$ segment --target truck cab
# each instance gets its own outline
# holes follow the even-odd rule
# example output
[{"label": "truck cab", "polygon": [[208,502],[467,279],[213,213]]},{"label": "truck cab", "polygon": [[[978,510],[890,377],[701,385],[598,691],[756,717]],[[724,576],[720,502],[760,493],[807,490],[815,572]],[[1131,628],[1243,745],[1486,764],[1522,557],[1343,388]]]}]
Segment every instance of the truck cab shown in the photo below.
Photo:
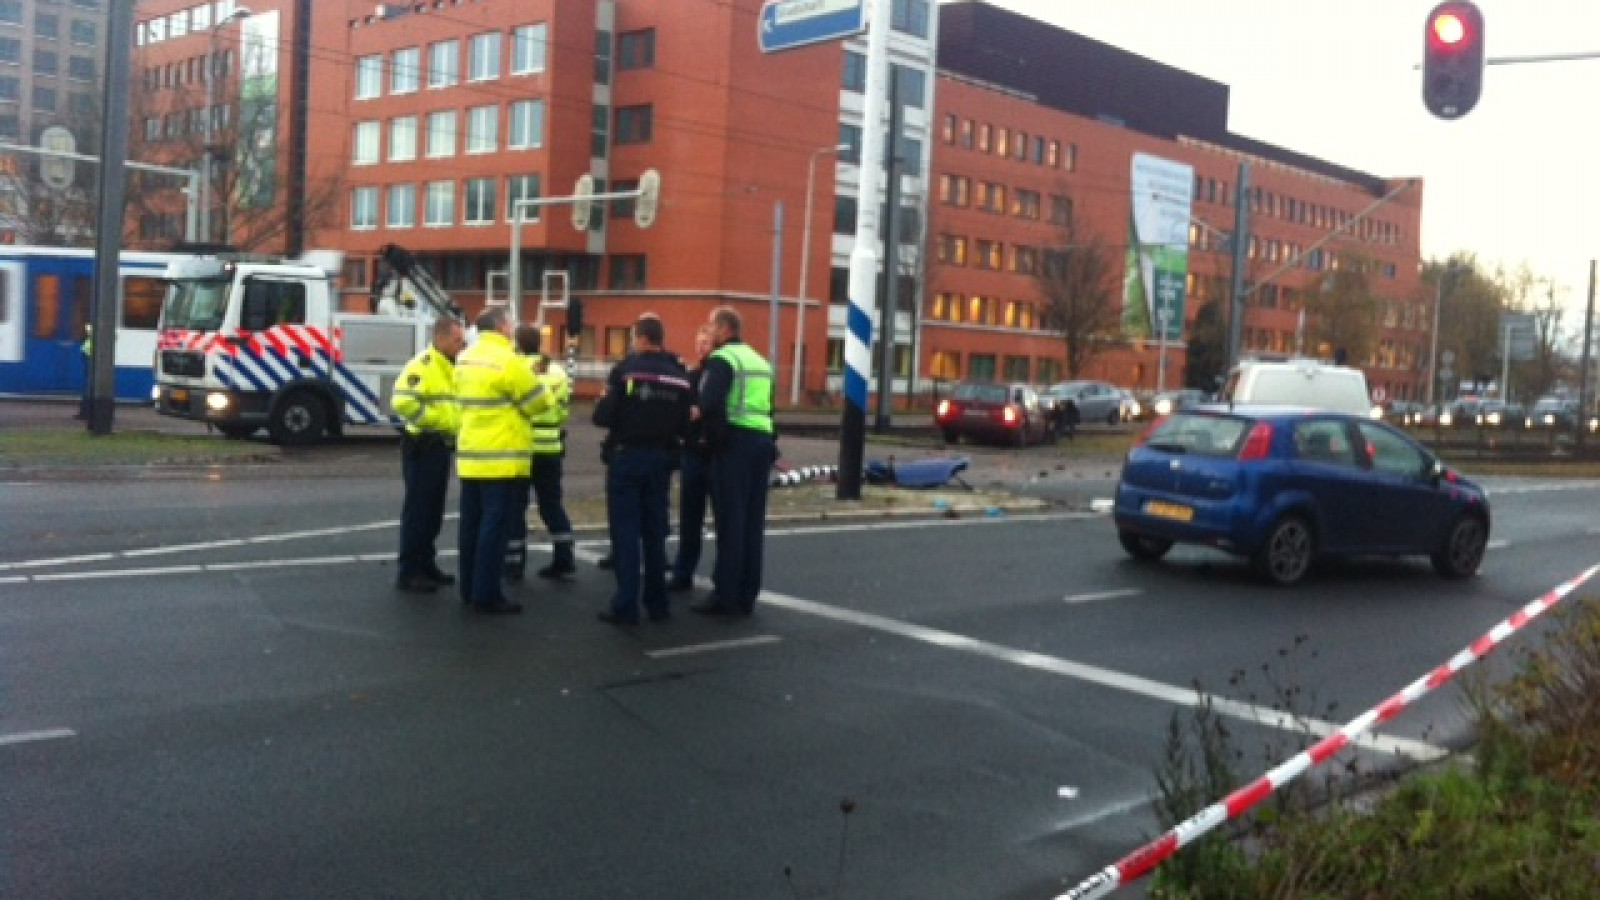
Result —
[{"label": "truck cab", "polygon": [[427,343],[433,319],[427,306],[393,307],[394,315],[340,313],[328,268],[311,260],[286,262],[250,257],[206,256],[172,263],[164,275],[170,284],[162,313],[156,353],[156,409],[164,415],[205,422],[231,437],[243,438],[265,428],[275,444],[304,444],[342,433],[346,425],[388,425],[388,399],[402,366]]}]

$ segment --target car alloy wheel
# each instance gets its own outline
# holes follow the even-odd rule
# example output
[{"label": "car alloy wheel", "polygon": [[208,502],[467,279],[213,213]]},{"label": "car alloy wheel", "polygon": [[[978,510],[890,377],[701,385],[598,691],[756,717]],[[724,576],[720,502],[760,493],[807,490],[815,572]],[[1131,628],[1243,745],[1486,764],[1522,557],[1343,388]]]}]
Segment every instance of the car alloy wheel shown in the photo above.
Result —
[{"label": "car alloy wheel", "polygon": [[1434,568],[1443,577],[1454,579],[1470,578],[1480,566],[1488,544],[1488,530],[1484,522],[1476,516],[1464,514],[1453,522],[1447,533],[1443,544],[1431,557]]},{"label": "car alloy wheel", "polygon": [[1292,585],[1303,579],[1309,569],[1314,556],[1314,535],[1308,522],[1300,516],[1290,515],[1279,520],[1274,524],[1253,560],[1258,571],[1273,583],[1284,586]]}]

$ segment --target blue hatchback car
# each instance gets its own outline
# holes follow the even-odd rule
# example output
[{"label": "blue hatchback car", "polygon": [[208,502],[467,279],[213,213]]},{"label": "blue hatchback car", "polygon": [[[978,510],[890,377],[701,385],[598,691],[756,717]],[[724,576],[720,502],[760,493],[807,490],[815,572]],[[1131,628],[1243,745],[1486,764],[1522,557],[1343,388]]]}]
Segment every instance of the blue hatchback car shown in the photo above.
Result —
[{"label": "blue hatchback car", "polygon": [[1155,424],[1125,459],[1112,512],[1122,547],[1137,560],[1158,560],[1176,543],[1202,544],[1247,558],[1266,579],[1285,586],[1302,580],[1317,556],[1428,556],[1437,572],[1448,578],[1466,578],[1476,573],[1487,547],[1492,521],[1485,491],[1442,464],[1431,452],[1398,430],[1370,418],[1304,408],[1202,406],[1183,410]]}]

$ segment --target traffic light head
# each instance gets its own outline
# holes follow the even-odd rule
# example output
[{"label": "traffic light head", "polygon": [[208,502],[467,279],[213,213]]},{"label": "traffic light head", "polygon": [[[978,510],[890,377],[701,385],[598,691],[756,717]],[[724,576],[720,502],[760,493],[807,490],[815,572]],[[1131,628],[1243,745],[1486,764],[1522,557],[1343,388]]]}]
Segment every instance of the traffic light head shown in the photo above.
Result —
[{"label": "traffic light head", "polygon": [[1423,70],[1423,95],[1426,107],[1436,117],[1447,119],[1459,118],[1469,112],[1479,100],[1485,59],[1484,26],[1483,16],[1475,4],[1466,0],[1448,0],[1437,5],[1428,15],[1425,27],[1425,52]]},{"label": "traffic light head", "polygon": [[566,327],[567,334],[571,337],[577,337],[581,335],[583,327],[583,305],[581,299],[575,296],[569,296],[568,303]]}]

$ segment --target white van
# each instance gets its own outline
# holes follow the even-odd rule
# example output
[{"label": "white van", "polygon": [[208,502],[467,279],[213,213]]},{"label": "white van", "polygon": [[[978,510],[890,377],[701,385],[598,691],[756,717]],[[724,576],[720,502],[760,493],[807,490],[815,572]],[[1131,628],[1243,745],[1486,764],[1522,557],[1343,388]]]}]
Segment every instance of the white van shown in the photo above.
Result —
[{"label": "white van", "polygon": [[1355,368],[1330,364],[1306,357],[1277,360],[1244,360],[1234,368],[1218,398],[1221,403],[1238,404],[1297,406],[1324,409],[1364,416],[1372,415],[1373,407],[1363,371]]}]

